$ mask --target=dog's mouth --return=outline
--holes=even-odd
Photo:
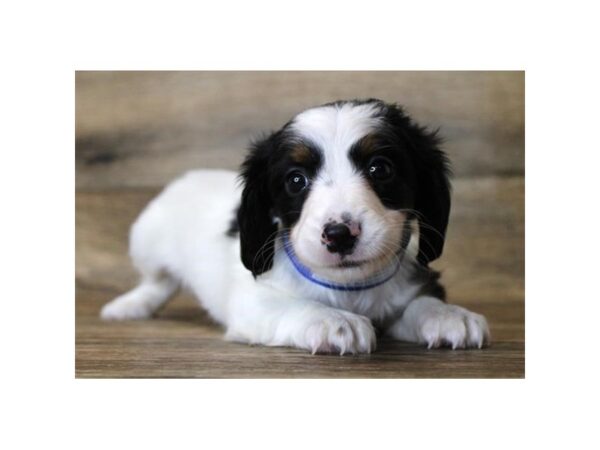
[[[350,253],[342,254],[339,253],[325,252],[320,249],[308,248],[301,246],[297,249],[295,243],[286,235],[286,240],[289,239],[287,244],[292,251],[298,258],[301,263],[316,273],[328,274],[332,276],[365,276],[372,272],[376,272],[389,265],[393,265],[395,259],[396,253],[392,254],[388,246],[375,252],[375,249],[365,248],[364,242],[361,247]]]
[[[317,270],[321,269],[326,270],[342,271],[348,269],[364,268],[369,265],[377,262],[381,259],[380,255],[379,257],[364,259],[348,259],[348,255],[338,255],[334,258],[331,258],[332,255],[327,255],[332,259],[326,263],[321,263],[321,264],[313,262],[311,260],[300,257],[304,264],[305,264],[313,269]]]
[[[338,255],[334,258],[331,258],[332,255],[327,255],[332,259],[324,264],[317,264],[306,261],[307,265],[315,269],[319,269],[339,271],[355,269],[367,269],[371,267],[378,267],[387,262],[391,262],[393,259],[392,255],[386,254],[378,254],[362,259],[357,258],[352,260],[350,255]]]
[[[372,255],[364,255],[368,257],[361,259],[349,259],[352,255],[339,255],[339,260],[333,264],[330,265],[329,268],[340,269],[346,269],[359,268],[364,267],[370,265],[378,265],[385,261],[391,259],[391,255],[383,253]]]
[[[359,261],[342,261],[335,266],[337,268],[345,269],[346,268],[355,268],[363,266],[371,261],[365,260],[361,260]]]

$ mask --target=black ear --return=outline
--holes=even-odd
[[[418,211],[420,228],[419,253],[418,262],[425,265],[441,256],[443,250],[451,205],[449,176],[450,172],[449,162],[444,152],[439,149],[439,140],[435,133],[429,132],[425,129],[411,124],[409,137],[412,144],[413,160],[416,170],[416,193],[414,209]]]
[[[439,148],[440,142],[436,132],[430,132],[426,128],[418,126],[404,112],[402,108],[394,104],[386,104],[384,108],[386,118],[393,127],[396,134],[407,146],[414,169],[414,208],[417,212],[420,234],[418,262],[426,266],[432,261],[440,257],[443,250],[450,209],[450,167],[448,159],[444,152]]]
[[[241,168],[241,176],[243,183],[243,189],[240,207],[237,216],[240,234],[241,258],[244,265],[255,277],[270,269],[273,263],[274,245],[274,240],[277,227],[273,220],[272,211],[273,202],[268,183],[268,177],[269,160],[275,149],[276,134],[272,135],[252,144],[250,151]]]

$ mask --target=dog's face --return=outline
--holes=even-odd
[[[435,136],[414,124],[398,107],[375,100],[334,103],[311,109],[299,114],[281,129],[254,145],[243,166],[244,189],[238,217],[243,264],[257,276],[272,266],[274,240],[279,230],[286,229],[298,258],[316,273],[344,274],[368,276],[390,262],[407,244],[411,220],[419,219],[419,262],[425,264],[441,255],[450,205],[446,158],[438,148]]]

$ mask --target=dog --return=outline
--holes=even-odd
[[[450,209],[449,161],[439,146],[438,134],[416,124],[400,106],[375,99],[334,102],[303,111],[278,130],[252,143],[237,180],[235,172],[220,170],[192,170],[166,187],[159,196],[150,202],[130,230],[130,255],[142,278],[138,286],[102,307],[101,318],[109,320],[142,319],[150,317],[172,297],[181,285],[191,290],[212,318],[224,326],[226,339],[253,344],[296,347],[315,353],[369,353],[376,348],[376,332],[395,338],[429,347],[480,348],[491,341],[485,317],[445,302],[445,291],[429,263],[442,255]]]

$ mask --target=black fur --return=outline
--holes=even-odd
[[[416,176],[416,192],[414,208],[420,223],[419,262],[425,265],[441,256],[445,240],[445,235],[448,223],[451,203],[450,195],[451,191],[449,180],[450,171],[449,162],[445,154],[439,148],[440,140],[437,136],[437,132],[430,132],[414,123],[398,108],[392,108],[388,114],[390,122],[396,126],[398,131],[404,134],[407,140]]]
[[[244,265],[255,277],[271,268],[274,251],[274,243],[272,239],[277,231],[277,227],[273,220],[272,209],[273,201],[268,180],[271,156],[275,151],[279,132],[274,134],[253,144],[248,155],[241,168],[241,176],[244,183],[244,187],[241,198],[241,203],[237,213],[238,226],[240,234],[241,258]]]

